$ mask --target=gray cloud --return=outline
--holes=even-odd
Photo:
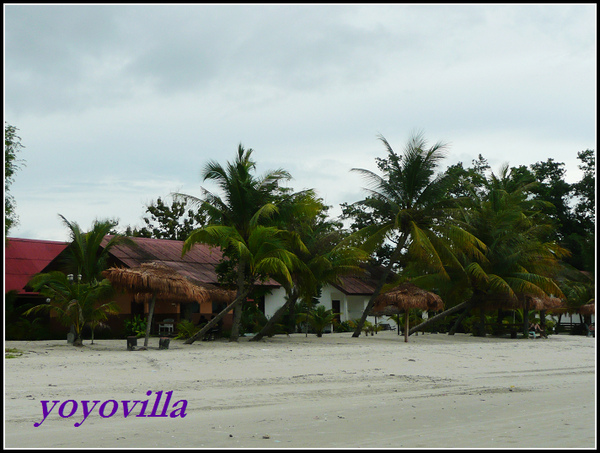
[[[144,203],[178,189],[199,193],[199,168],[209,159],[230,160],[239,142],[255,149],[260,169],[287,167],[294,176],[293,187],[313,187],[333,205],[360,191],[360,182],[347,173],[353,165],[375,169],[374,159],[385,152],[375,136],[383,134],[395,148],[402,148],[411,130],[421,129],[431,141],[443,140],[451,143],[447,165],[461,159],[467,164],[480,153],[489,159],[527,165],[549,157],[567,162],[575,180],[576,152],[595,146],[596,53],[596,5],[399,5],[389,4],[307,5],[5,5],[5,118],[20,129],[27,167],[17,175],[14,190],[18,210],[58,211],[51,201],[52,188],[58,180],[71,179],[82,195],[72,198],[73,212],[88,217],[117,215],[125,225],[139,223]],[[118,201],[99,181],[124,181]],[[20,212],[23,231],[34,231],[33,214]],[[28,197],[42,191],[48,195],[42,206]],[[166,185],[159,183],[144,185],[144,181],[177,181]],[[55,213],[52,219],[37,223],[56,223]],[[134,189],[143,185],[143,195]]]

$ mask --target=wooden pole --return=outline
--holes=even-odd
[[[405,310],[405,330],[404,334],[405,338],[405,342],[408,342],[408,338],[409,322],[409,309]]]
[[[144,347],[147,347],[148,345],[149,338],[151,329],[152,321],[153,314],[156,300],[156,293],[154,293],[150,302],[148,313],[147,322],[146,332],[144,344]]]

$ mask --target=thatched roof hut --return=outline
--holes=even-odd
[[[209,295],[207,290],[197,285],[192,284],[191,282],[167,266],[156,262],[150,262],[148,263],[142,263],[138,268],[121,268],[115,267],[107,269],[102,273],[104,277],[110,280],[114,287],[136,293],[143,293],[158,294],[173,298],[180,300],[194,300],[201,302],[208,299]]]
[[[151,326],[155,303],[158,295],[161,299],[172,300],[194,300],[200,303],[209,299],[209,292],[205,289],[192,283],[172,269],[162,264],[155,262],[148,262],[134,268],[110,268],[102,272],[103,276],[109,280],[115,288],[125,290],[135,294],[144,293],[152,295],[149,307],[144,347],[147,347]]]
[[[442,310],[444,306],[442,299],[438,295],[422,289],[410,282],[406,282],[401,284],[392,290],[380,295],[376,299],[370,314],[376,316],[398,314],[412,309],[416,309],[432,311]],[[408,342],[408,316],[406,316],[405,337],[405,342]]]
[[[578,308],[577,312],[582,315],[595,315],[595,303],[593,302],[591,303],[585,304]]]

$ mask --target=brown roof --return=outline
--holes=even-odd
[[[417,308],[423,310],[431,310],[435,311],[443,309],[444,305],[442,300],[437,294],[424,290],[409,282],[404,282],[392,290],[378,296],[372,309],[372,314],[381,315],[388,315],[402,312],[408,309],[412,309]]]
[[[131,237],[137,246],[133,247],[125,244],[115,245],[109,252],[124,265],[131,268],[139,267],[142,263],[159,262],[174,270],[179,274],[197,283],[203,283],[218,284],[218,277],[215,271],[215,266],[221,261],[222,253],[220,249],[214,248],[201,244],[195,244],[189,252],[182,256],[183,241],[147,238]],[[102,244],[106,244],[111,236],[104,237]]]
[[[376,282],[370,279],[358,277],[350,276],[342,276],[339,283],[332,285],[347,295],[372,295],[375,289]]]
[[[136,246],[125,244],[116,245],[110,249],[110,253],[121,264],[131,268],[138,267],[143,263],[154,262],[159,262],[167,266],[196,284],[205,284],[220,285],[215,268],[221,261],[223,255],[220,249],[199,243],[196,244],[182,257],[183,241],[149,238],[129,237],[135,242]],[[274,279],[260,284],[266,286],[280,286]],[[106,236],[101,244],[106,244],[112,236]]]
[[[134,268],[126,268],[112,267],[102,272],[102,275],[110,280],[113,286],[132,292],[159,294],[161,297],[168,298],[172,300],[194,300],[201,302],[208,300],[210,296],[208,291],[200,286],[192,284],[189,280],[182,276],[171,268],[160,263],[154,262],[148,262]]]

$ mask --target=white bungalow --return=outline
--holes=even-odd
[[[373,294],[376,282],[370,278],[350,277],[342,277],[340,284],[335,284],[327,285],[322,288],[321,295],[318,299],[320,303],[327,309],[332,309],[334,313],[340,313],[339,320],[341,322],[359,319],[362,315],[371,295]],[[266,295],[264,301],[264,313],[269,319],[285,302],[285,290],[281,287],[272,289],[271,294]],[[374,323],[376,318],[368,316],[367,320]]]

